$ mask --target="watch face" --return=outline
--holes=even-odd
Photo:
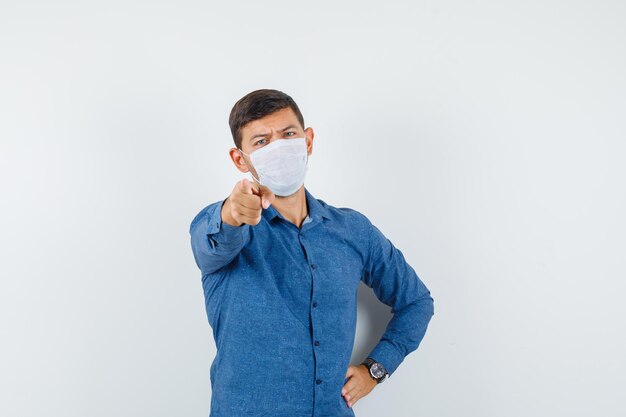
[[[380,378],[385,375],[386,371],[383,365],[379,363],[374,363],[371,367],[371,372],[375,378]]]

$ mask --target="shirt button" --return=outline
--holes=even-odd
[[[317,379],[316,382],[316,384],[319,384],[317,385],[321,384],[322,381],[319,379]]]
[[[319,341],[315,341],[314,344],[316,346],[320,345],[319,344]]]
[[[313,269],[317,268],[316,267],[316,266],[313,262],[311,265],[312,270]]]
[[[316,306],[317,308],[317,304],[315,301],[313,304],[314,309]]]

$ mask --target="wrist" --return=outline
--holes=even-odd
[[[229,195],[224,201],[221,208],[221,218],[222,222],[235,227],[241,226],[242,223],[239,223],[235,220],[234,220],[230,214],[230,202]]]
[[[368,357],[360,364],[366,368],[369,375],[376,383],[380,383],[384,381],[389,375],[386,369],[383,365],[372,358]]]

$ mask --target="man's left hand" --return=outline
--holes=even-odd
[[[369,394],[378,383],[371,376],[368,369],[365,365],[357,365],[359,366],[350,365],[346,374],[346,378],[350,377],[349,379],[342,388],[342,395],[347,403],[348,407],[352,407],[358,400]]]

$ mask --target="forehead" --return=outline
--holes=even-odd
[[[260,119],[255,120],[245,125],[242,129],[242,137],[244,140],[251,137],[256,134],[269,133],[270,130],[278,130],[291,125],[300,126],[300,124],[297,117],[291,108],[288,107],[277,111]]]

